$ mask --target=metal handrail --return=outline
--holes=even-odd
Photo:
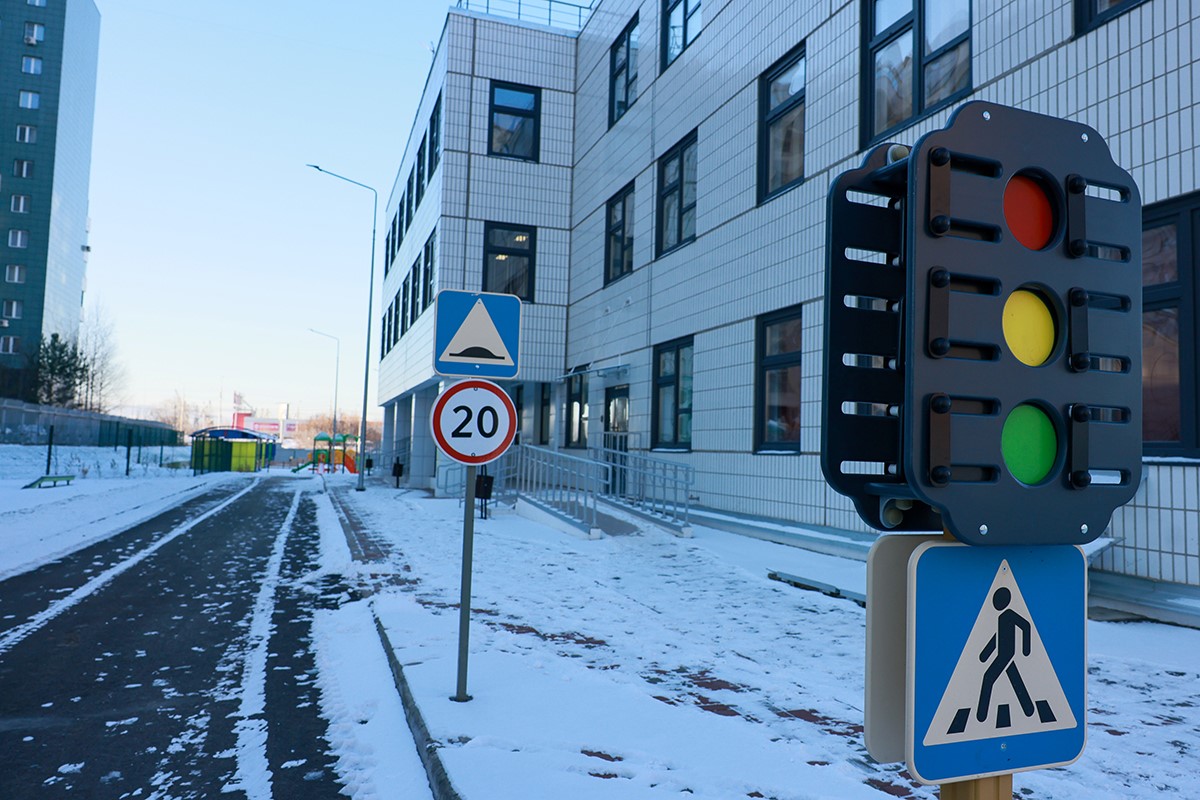
[[[589,18],[592,11],[592,3],[583,4],[564,0],[457,0],[456,6],[465,10],[577,31],[582,30]]]
[[[515,455],[517,463],[516,486],[522,498],[572,519],[592,530],[599,529],[597,502],[597,496],[612,480],[612,466],[591,459],[567,454],[557,450],[529,445],[520,445],[512,447],[509,453]]]
[[[512,449],[497,460],[479,469],[486,469],[488,474],[493,475],[493,499],[515,492],[517,461]],[[455,497],[461,500],[465,495],[466,466],[458,463],[439,465],[436,482],[438,497]]]
[[[605,488],[605,495],[651,514],[672,519],[685,526],[689,525],[690,505],[690,491],[695,479],[695,467],[667,459],[650,456],[645,453],[621,449],[629,440],[617,437],[609,438],[612,434],[605,433],[605,446],[591,449],[592,458],[611,467],[612,478]]]

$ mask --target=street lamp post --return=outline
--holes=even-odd
[[[371,191],[374,198],[371,241],[370,276],[368,299],[367,327],[362,406],[360,421],[359,446],[359,456],[361,460],[366,446],[366,422],[370,363],[371,335],[371,325],[373,313],[373,295],[378,194],[374,188],[336,173],[328,171],[315,164],[306,165],[322,173]],[[357,491],[365,491],[364,469],[360,463],[358,470]]]
[[[309,328],[309,331],[321,336],[335,340],[336,349],[335,352],[335,376],[333,398],[332,430],[331,437],[336,440],[337,430],[338,390],[340,371],[340,339],[333,335]],[[331,470],[333,465],[329,464]]]

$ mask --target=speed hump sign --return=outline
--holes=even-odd
[[[517,431],[517,417],[514,403],[500,386],[485,380],[469,379],[451,385],[436,399],[431,416],[432,432],[438,446],[445,455],[458,462],[468,465],[486,464],[500,457],[511,445]]]

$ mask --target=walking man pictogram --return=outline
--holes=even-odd
[[[996,682],[1003,674],[1007,676],[1026,717],[1032,717],[1035,712],[1035,707],[1015,661],[1017,629],[1022,632],[1022,655],[1029,658],[1031,651],[1031,624],[1021,614],[1008,607],[1012,598],[1010,590],[1001,586],[992,594],[992,605],[998,612],[996,634],[991,637],[979,656],[980,662],[986,662],[995,653],[994,660],[987,666],[983,679],[975,716],[980,723],[988,718],[992,692]]]

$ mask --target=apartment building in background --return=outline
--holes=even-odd
[[[1144,200],[1145,469],[1136,500],[1117,512],[1108,535],[1115,540],[1092,564],[1105,574],[1200,587],[1200,423],[1196,269],[1200,254],[1200,91],[1200,20],[1187,0],[862,0],[792,3],[763,0],[596,0],[587,8],[555,2],[512,4],[464,1],[449,12],[386,209],[379,402],[385,409],[384,458],[401,457],[414,484],[433,488],[440,465],[429,430],[429,410],[443,383],[432,370],[433,295],[444,288],[510,292],[526,300],[521,377],[506,384],[520,412],[520,442],[583,452],[610,431],[628,431],[635,447],[695,468],[694,496],[700,516],[868,533],[847,499],[827,488],[820,467],[825,211],[829,182],[880,142],[913,143],[967,100],[982,99],[1083,122],[1102,132],[1118,164],[1134,175]]]
[[[0,0],[0,245],[3,275],[0,285],[0,396],[20,397],[32,388],[28,366],[41,338],[57,334],[69,339],[78,334],[85,288],[88,241],[88,199],[100,24],[100,15],[93,0]]]

